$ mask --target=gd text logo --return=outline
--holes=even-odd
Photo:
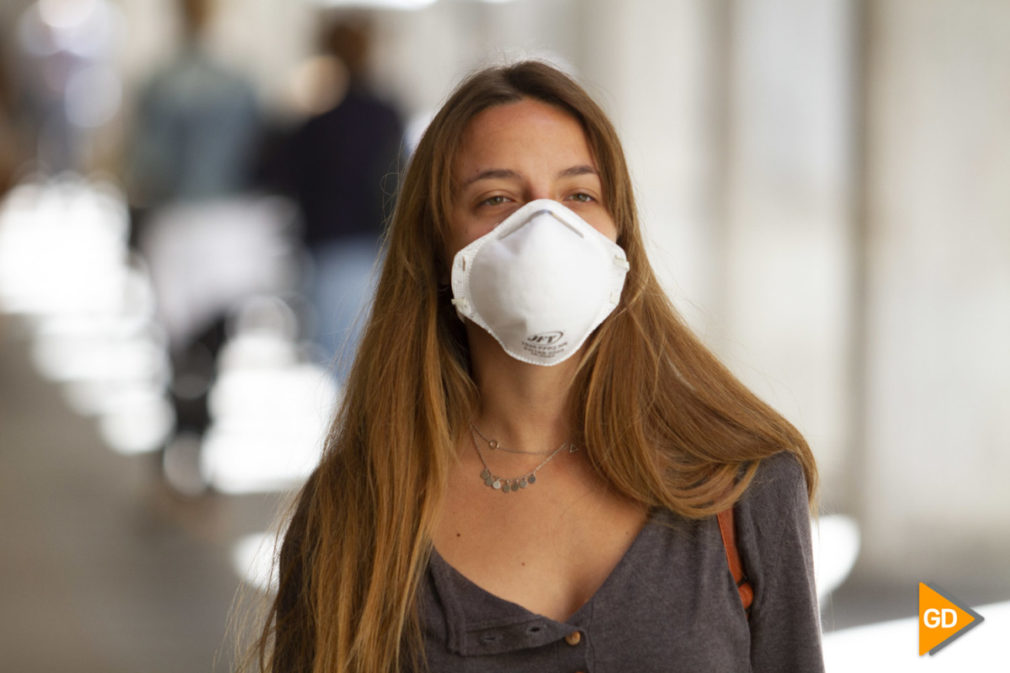
[[[923,583],[919,583],[919,656],[928,652],[931,656],[954,640],[981,623],[984,619],[981,615],[970,608],[956,604],[950,597]]]

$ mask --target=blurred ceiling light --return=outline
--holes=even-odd
[[[106,400],[106,411],[100,418],[98,425],[100,434],[105,442],[115,451],[122,454],[135,454],[152,452],[162,447],[170,436],[174,427],[175,417],[171,403],[159,389],[150,387],[136,386],[122,391]]]
[[[56,30],[66,30],[77,26],[85,22],[93,12],[98,9],[100,0],[38,0],[38,12],[43,23]]]
[[[58,52],[59,48],[52,36],[52,31],[42,22],[37,6],[26,11],[18,22],[17,33],[21,46],[27,54],[38,57],[50,56]]]
[[[200,455],[200,469],[205,481],[222,494],[239,494],[279,492],[294,489],[301,485],[318,463],[322,452],[322,434],[316,426],[286,427],[281,422],[276,425],[264,424],[247,424],[211,428],[204,437]]]
[[[31,314],[63,314],[114,313],[122,309],[127,294],[124,289],[134,283],[133,274],[138,272],[129,267],[126,245],[127,222],[125,206],[115,201],[111,192],[94,190],[74,178],[56,182],[18,187],[0,207],[0,301],[9,311]]]
[[[150,221],[140,241],[158,298],[159,316],[173,344],[189,343],[211,322],[257,295],[293,292],[297,286],[299,272],[292,228],[295,221],[294,205],[281,198],[252,196],[183,202],[161,209]]]
[[[223,493],[239,493],[281,491],[298,486],[318,463],[327,429],[338,398],[337,386],[325,370],[312,364],[298,362],[296,345],[283,333],[283,324],[276,326],[281,333],[272,334],[260,324],[259,328],[237,334],[218,355],[219,375],[207,398],[212,423],[205,436],[201,452],[201,471],[207,483]],[[242,317],[253,324],[271,317],[266,303],[260,309]]]
[[[52,334],[47,335],[39,334],[32,348],[33,359],[39,371],[51,380],[62,381],[130,382],[137,381],[164,381],[168,368],[168,358],[163,346],[141,335],[125,338],[116,338],[105,335],[97,335],[91,338]]]
[[[315,5],[328,8],[373,9],[414,10],[422,9],[434,4],[437,0],[310,0]]]
[[[328,378],[322,370],[313,367],[313,371],[247,373],[239,378],[216,383],[211,394],[211,410],[216,419],[205,436],[201,456],[203,473],[208,483],[224,493],[269,492],[287,490],[299,486],[319,461],[331,414],[336,401],[335,386],[328,387],[323,383]],[[219,415],[222,410],[228,410],[224,416]]]
[[[278,582],[278,557],[277,540],[276,535],[264,532],[244,536],[235,543],[231,552],[232,567],[241,579],[246,583],[266,593],[276,590]]]
[[[122,98],[122,87],[119,77],[111,67],[97,65],[76,70],[67,80],[65,102],[67,117],[71,123],[80,128],[98,128],[111,121],[119,109]]]
[[[245,301],[239,309],[234,320],[234,332],[243,338],[236,338],[230,345],[237,348],[242,344],[242,339],[248,338],[273,339],[293,353],[292,345],[299,333],[298,318],[288,303],[278,297],[269,295],[260,295]],[[238,362],[228,364],[225,366],[243,366]]]
[[[288,368],[271,371],[245,371],[222,374],[214,384],[208,403],[212,415],[224,424],[237,420],[261,423],[275,414],[279,423],[293,417],[316,419],[313,425],[317,425],[318,421],[327,422],[337,400],[336,386],[324,369],[306,363]]]
[[[331,8],[379,9],[420,10],[433,4],[438,0],[310,0],[314,5]],[[486,4],[506,4],[514,0],[470,0]]]
[[[232,387],[238,392],[247,378],[252,384],[259,379],[260,374],[256,370],[297,366],[298,355],[291,343],[270,334],[245,334],[231,340],[218,356],[218,365],[222,372],[219,382],[217,395],[220,401],[211,400],[212,405],[224,403],[225,407],[230,406],[226,399],[238,398],[233,394]],[[226,411],[220,410],[215,413],[229,413]]]
[[[124,32],[124,19],[120,10],[106,0],[41,0],[24,12],[19,23],[19,35],[22,44],[28,52],[37,56],[50,56],[60,52],[71,54],[89,60],[96,59],[106,61],[110,58],[113,48]]]
[[[193,497],[199,496],[205,493],[208,486],[200,470],[200,454],[202,441],[199,435],[189,432],[178,434],[166,444],[162,458],[162,467],[164,477],[176,492]]]
[[[826,515],[812,522],[815,580],[818,596],[821,600],[840,586],[850,573],[857,559],[860,547],[860,534],[857,524],[852,518],[841,515]]]

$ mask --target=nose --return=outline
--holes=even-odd
[[[530,185],[528,189],[527,198],[527,203],[539,199],[547,199],[556,200],[554,195],[548,185]]]

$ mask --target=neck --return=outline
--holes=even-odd
[[[576,356],[555,366],[545,367],[521,362],[509,356],[491,336],[475,325],[468,323],[467,328],[474,374],[481,393],[480,406],[474,423],[486,437],[497,439],[506,448],[527,451],[543,451],[554,448],[571,439],[574,433],[571,411],[571,388],[577,365]]]

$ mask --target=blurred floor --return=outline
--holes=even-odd
[[[182,499],[161,486],[152,456],[117,456],[102,444],[90,420],[71,413],[56,385],[43,381],[33,370],[19,322],[0,315],[0,530],[4,534],[0,555],[0,646],[4,670],[22,672],[129,673],[188,672],[230,669],[232,646],[225,641],[227,615],[239,584],[230,563],[230,545],[241,535],[263,529],[272,521],[278,500],[276,496]]]

